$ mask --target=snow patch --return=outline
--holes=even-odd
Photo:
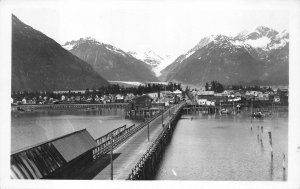
[[[266,37],[262,37],[260,38],[259,38],[255,40],[247,40],[243,43],[253,46],[251,47],[259,48],[263,48],[267,46],[270,42],[270,39]]]
[[[193,51],[189,51],[185,56],[185,58],[187,58],[192,55],[195,51],[194,49]]]
[[[280,42],[279,43],[275,43],[270,46],[269,45],[269,49],[277,49],[281,48],[285,46],[287,42],[286,40],[280,40]]]
[[[73,49],[73,48],[76,44],[75,43],[73,44],[63,45],[62,47],[69,51],[72,49]]]
[[[163,61],[154,68],[153,70],[157,77],[161,75],[161,71],[167,67],[169,65],[174,62],[175,58],[169,55],[166,55]]]
[[[169,55],[161,55],[151,50],[146,50],[148,51],[138,52],[132,52],[134,51],[127,52],[131,55],[137,59],[138,59],[146,63],[152,67],[152,70],[158,78],[161,74],[160,72],[169,65],[175,60],[175,58]]]
[[[122,55],[122,56],[126,56],[122,51],[112,46],[105,46],[105,48],[109,50]]]

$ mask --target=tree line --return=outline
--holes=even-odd
[[[272,91],[274,90],[270,87],[262,87],[257,85],[251,86],[246,86],[239,84],[241,85],[227,85],[225,86],[220,83],[217,81],[211,81],[210,83],[208,82],[205,83],[205,90],[208,91],[213,91],[219,93],[223,92],[225,90],[235,90],[252,91]]]
[[[165,91],[169,91],[182,90],[181,85],[180,83],[174,83],[170,82],[166,85],[160,84],[146,83],[145,85],[141,85],[136,87],[125,87],[121,85],[117,84],[112,84],[107,86],[103,86],[96,89],[95,88],[91,89],[87,88],[84,93],[77,93],[70,91],[63,93],[58,93],[60,94],[55,93],[52,91],[45,92],[35,91],[36,92],[28,91],[13,91],[11,95],[13,99],[21,100],[25,97],[26,98],[30,98],[30,99],[34,98],[38,99],[38,98],[46,96],[50,98],[56,99],[60,99],[62,95],[69,97],[77,95],[88,97],[93,97],[93,99],[96,95],[99,97],[112,94],[113,95],[119,94],[124,95],[131,93],[135,95],[141,95],[143,94],[157,92],[167,90]]]

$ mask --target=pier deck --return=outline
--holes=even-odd
[[[114,159],[113,164],[113,180],[126,180],[133,167],[134,167],[141,157],[155,140],[162,131],[163,130],[162,125],[162,117],[160,116],[152,121],[149,126],[150,139],[148,143],[148,132],[147,127],[145,127],[129,139],[123,144],[113,151],[114,154],[119,154],[117,158]],[[111,166],[109,163],[101,172],[96,175],[93,179],[98,180],[110,180],[111,170]],[[169,115],[169,111],[164,112],[164,123],[167,123],[170,119]],[[179,107],[175,106],[170,109],[171,114],[177,110]]]

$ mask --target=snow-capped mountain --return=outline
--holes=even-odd
[[[276,49],[284,47],[289,41],[289,35],[287,31],[285,30],[280,33],[275,30],[263,26],[259,26],[252,32],[244,31],[240,33],[236,36],[231,39],[233,43],[233,44],[240,45],[249,45],[253,47],[254,48],[260,48],[266,51],[273,49]]]
[[[120,49],[113,46],[109,44],[102,43],[90,37],[85,38],[80,38],[79,40],[67,42],[62,46],[73,54],[85,61],[89,63],[97,72],[107,79],[111,81],[157,81],[157,79],[152,71],[150,66],[142,61],[137,59],[136,58]]]
[[[96,45],[105,47],[108,50],[115,54],[119,54],[125,57],[129,55],[125,53],[125,52],[120,49],[117,48],[109,44],[107,44],[96,41],[96,39],[89,37],[85,37],[87,38],[80,38],[80,39],[76,41],[72,40],[71,42],[67,42],[63,45],[61,46],[63,47],[67,50],[71,51],[75,46],[76,49],[78,44],[79,45],[83,43],[91,45]]]
[[[170,64],[174,61],[174,57],[173,57],[170,55],[160,55],[157,53],[153,51],[149,50],[143,52],[139,52],[129,51],[128,54],[130,54],[136,58],[143,61],[152,67],[152,71],[157,75],[155,76],[160,76],[161,74],[160,72]]]
[[[222,35],[211,35],[200,40],[199,43],[186,53],[180,56],[170,65],[163,70],[160,79],[167,81],[179,81],[184,83],[197,84],[202,84],[208,81],[217,80],[225,84],[244,82],[250,82],[256,80],[262,81],[264,83],[277,83],[284,84],[288,83],[288,61],[289,35],[287,31],[278,32],[272,29],[262,26],[256,28],[253,32],[244,31],[239,33],[233,37]]]

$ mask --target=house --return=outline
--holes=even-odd
[[[118,103],[124,103],[124,96],[119,94],[118,93],[115,97],[115,102]]]
[[[136,98],[134,97],[136,96],[132,93],[128,93],[124,98],[124,102],[132,102],[132,99]]]
[[[237,93],[234,93],[235,98],[241,98],[242,96],[240,92],[235,92]]]
[[[102,100],[104,104],[112,102],[111,101],[111,100],[109,96],[105,95],[104,95],[102,99]]]
[[[23,104],[27,104],[27,102],[26,98],[23,98],[21,102]]]
[[[255,96],[260,97],[262,97],[263,92],[259,91],[256,91]]]
[[[222,94],[225,96],[228,96],[235,93],[234,92],[233,90],[224,90]]]

